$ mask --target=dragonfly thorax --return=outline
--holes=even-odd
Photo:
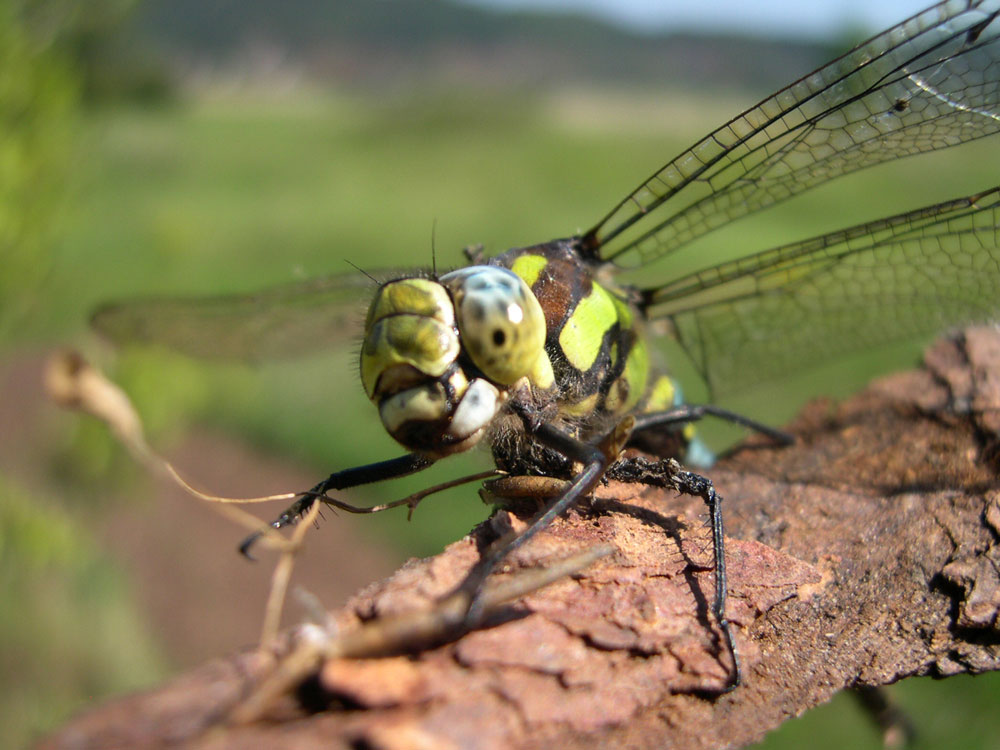
[[[479,441],[518,383],[548,387],[552,381],[552,370],[544,348],[546,336],[545,318],[538,302],[524,281],[508,269],[494,266],[472,266],[443,275],[437,280],[413,277],[383,284],[369,309],[361,355],[361,376],[367,395],[378,407],[384,427],[396,440],[409,449],[438,456],[467,450]]]

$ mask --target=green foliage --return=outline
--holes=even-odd
[[[90,539],[90,532],[63,514],[57,502],[18,485],[0,474],[0,640],[0,747],[17,747],[82,707],[88,697],[140,687],[166,672],[131,604],[124,576]],[[55,248],[61,236],[60,223],[75,175],[81,71],[76,41],[119,12],[119,0],[99,0],[81,5],[72,0],[7,0],[0,2],[0,350],[30,341],[38,319],[49,317],[49,282],[61,272]],[[91,458],[103,452],[108,463],[107,438],[86,442]],[[62,292],[72,297],[87,277],[81,274]],[[15,400],[22,394],[5,392],[4,396]],[[12,434],[22,426],[4,424]]]
[[[91,105],[113,101],[126,100],[146,104],[159,104],[173,100],[173,87],[164,61],[143,41],[131,33],[128,25],[137,4],[135,0],[88,0],[86,12],[79,12],[68,34],[65,46],[72,57],[81,80],[83,101]]]
[[[136,98],[162,100],[169,90],[161,70],[148,57],[122,43],[113,43],[117,29],[135,0],[90,0],[83,5],[71,0],[8,0],[0,3],[0,264],[0,343],[12,338],[25,339],[24,321],[44,311],[48,303],[41,289],[56,262],[52,245],[58,240],[61,210],[70,194],[79,125],[77,117],[81,95],[90,100],[126,95]]]
[[[56,209],[63,198],[63,184],[72,142],[72,119],[76,98],[76,85],[63,50],[58,47],[64,17],[55,3],[27,2],[0,2],[0,262],[4,266],[0,278],[0,342],[11,336],[16,323],[21,321],[32,305],[39,304],[39,286],[52,268],[51,246]]]
[[[0,610],[0,696],[0,747],[22,747],[31,737],[83,707],[90,696],[135,689],[151,683],[166,672],[133,607],[122,572],[91,541],[89,531],[64,514],[51,499],[33,495],[0,475],[0,600],[6,604]]]

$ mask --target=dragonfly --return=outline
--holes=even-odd
[[[713,397],[859,350],[968,322],[993,320],[1000,309],[1000,186],[889,217],[672,275],[668,258],[688,243],[721,227],[842,175],[898,158],[957,145],[1000,132],[1000,0],[945,0],[883,32],[728,121],[656,171],[585,232],[487,257],[480,251],[468,251],[469,265],[447,272],[389,272],[368,306],[360,357],[360,379],[387,432],[407,450],[402,456],[335,472],[299,497],[271,526],[276,529],[295,524],[316,501],[347,508],[332,492],[419,472],[441,459],[486,443],[499,469],[512,474],[562,477],[565,484],[519,535],[493,544],[460,586],[469,594],[464,628],[480,623],[483,583],[505,558],[609,477],[656,482],[705,499],[712,529],[715,576],[712,616],[731,659],[731,687],[740,681],[739,662],[726,614],[725,550],[721,499],[709,479],[670,460],[705,466],[710,458],[692,425],[708,415],[746,426],[781,440],[785,434],[718,406]],[[361,298],[372,293],[371,275],[351,272],[277,287],[254,294],[197,300],[155,299],[112,304],[95,312],[96,329],[119,343],[156,342],[198,356],[275,356],[299,353],[345,332]],[[660,328],[673,336],[708,386],[709,401],[687,404],[675,379],[651,366],[650,348]],[[624,284],[617,272],[659,266],[656,284]],[[626,444],[652,450],[657,459],[620,451]]]

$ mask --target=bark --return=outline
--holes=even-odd
[[[648,747],[712,748],[745,745],[846,687],[883,685],[911,675],[973,673],[1000,668],[1000,547],[1000,480],[1000,333],[992,329],[971,329],[930,349],[924,369],[885,378],[840,406],[814,402],[791,426],[799,442],[781,449],[753,440],[708,472],[725,501],[730,618],[743,664],[743,685],[723,694],[732,664],[710,615],[713,580],[711,543],[700,500],[641,486],[610,484],[515,554],[503,576],[539,566],[594,544],[610,542],[618,550],[587,569],[495,611],[487,626],[447,644],[415,654],[377,659],[331,659],[251,723],[232,724],[232,713],[268,676],[294,639],[270,653],[248,652],[220,659],[152,691],[96,707],[41,742],[44,748],[201,744],[213,747],[369,747],[373,748]],[[524,521],[504,510],[433,559],[411,561],[390,578],[362,590],[334,617],[342,633],[380,616],[426,608],[452,588],[499,530]]]

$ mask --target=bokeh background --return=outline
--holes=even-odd
[[[243,530],[142,473],[93,420],[61,412],[44,400],[40,376],[45,358],[61,346],[80,348],[122,383],[137,403],[153,442],[198,486],[224,495],[257,495],[309,486],[332,470],[397,455],[357,382],[352,348],[257,367],[211,364],[153,350],[113,352],[87,329],[88,313],[102,301],[132,297],[237,292],[351,269],[405,265],[460,265],[462,246],[482,242],[490,253],[587,229],[633,186],[710,128],[879,29],[872,18],[841,3],[749,3],[752,23],[711,2],[697,18],[669,14],[671,3],[658,3],[659,16],[584,15],[568,3],[405,1],[358,3],[301,0],[0,0],[0,632],[0,747],[19,747],[83,708],[109,696],[155,684],[201,661],[255,642],[269,582],[269,559],[251,565],[234,553]],[[989,187],[996,183],[996,140],[867,171],[707,237],[704,252],[730,256]],[[298,566],[295,581],[330,607],[412,555],[433,554],[489,512],[466,488],[427,500],[408,524],[404,512],[361,518],[327,515]],[[893,693],[917,720],[921,746],[1000,747],[1000,679],[989,677],[906,680]],[[913,345],[848,363],[780,390],[732,404],[778,424],[810,396],[848,393],[875,372],[916,362]],[[767,747],[879,747],[879,737],[846,695],[773,733]],[[446,461],[427,475],[352,494],[357,503],[383,502],[489,464],[485,454]],[[795,9],[830,5],[842,14],[789,22]],[[883,25],[920,9],[920,2],[898,1]],[[298,622],[304,611],[291,602],[285,619]]]

